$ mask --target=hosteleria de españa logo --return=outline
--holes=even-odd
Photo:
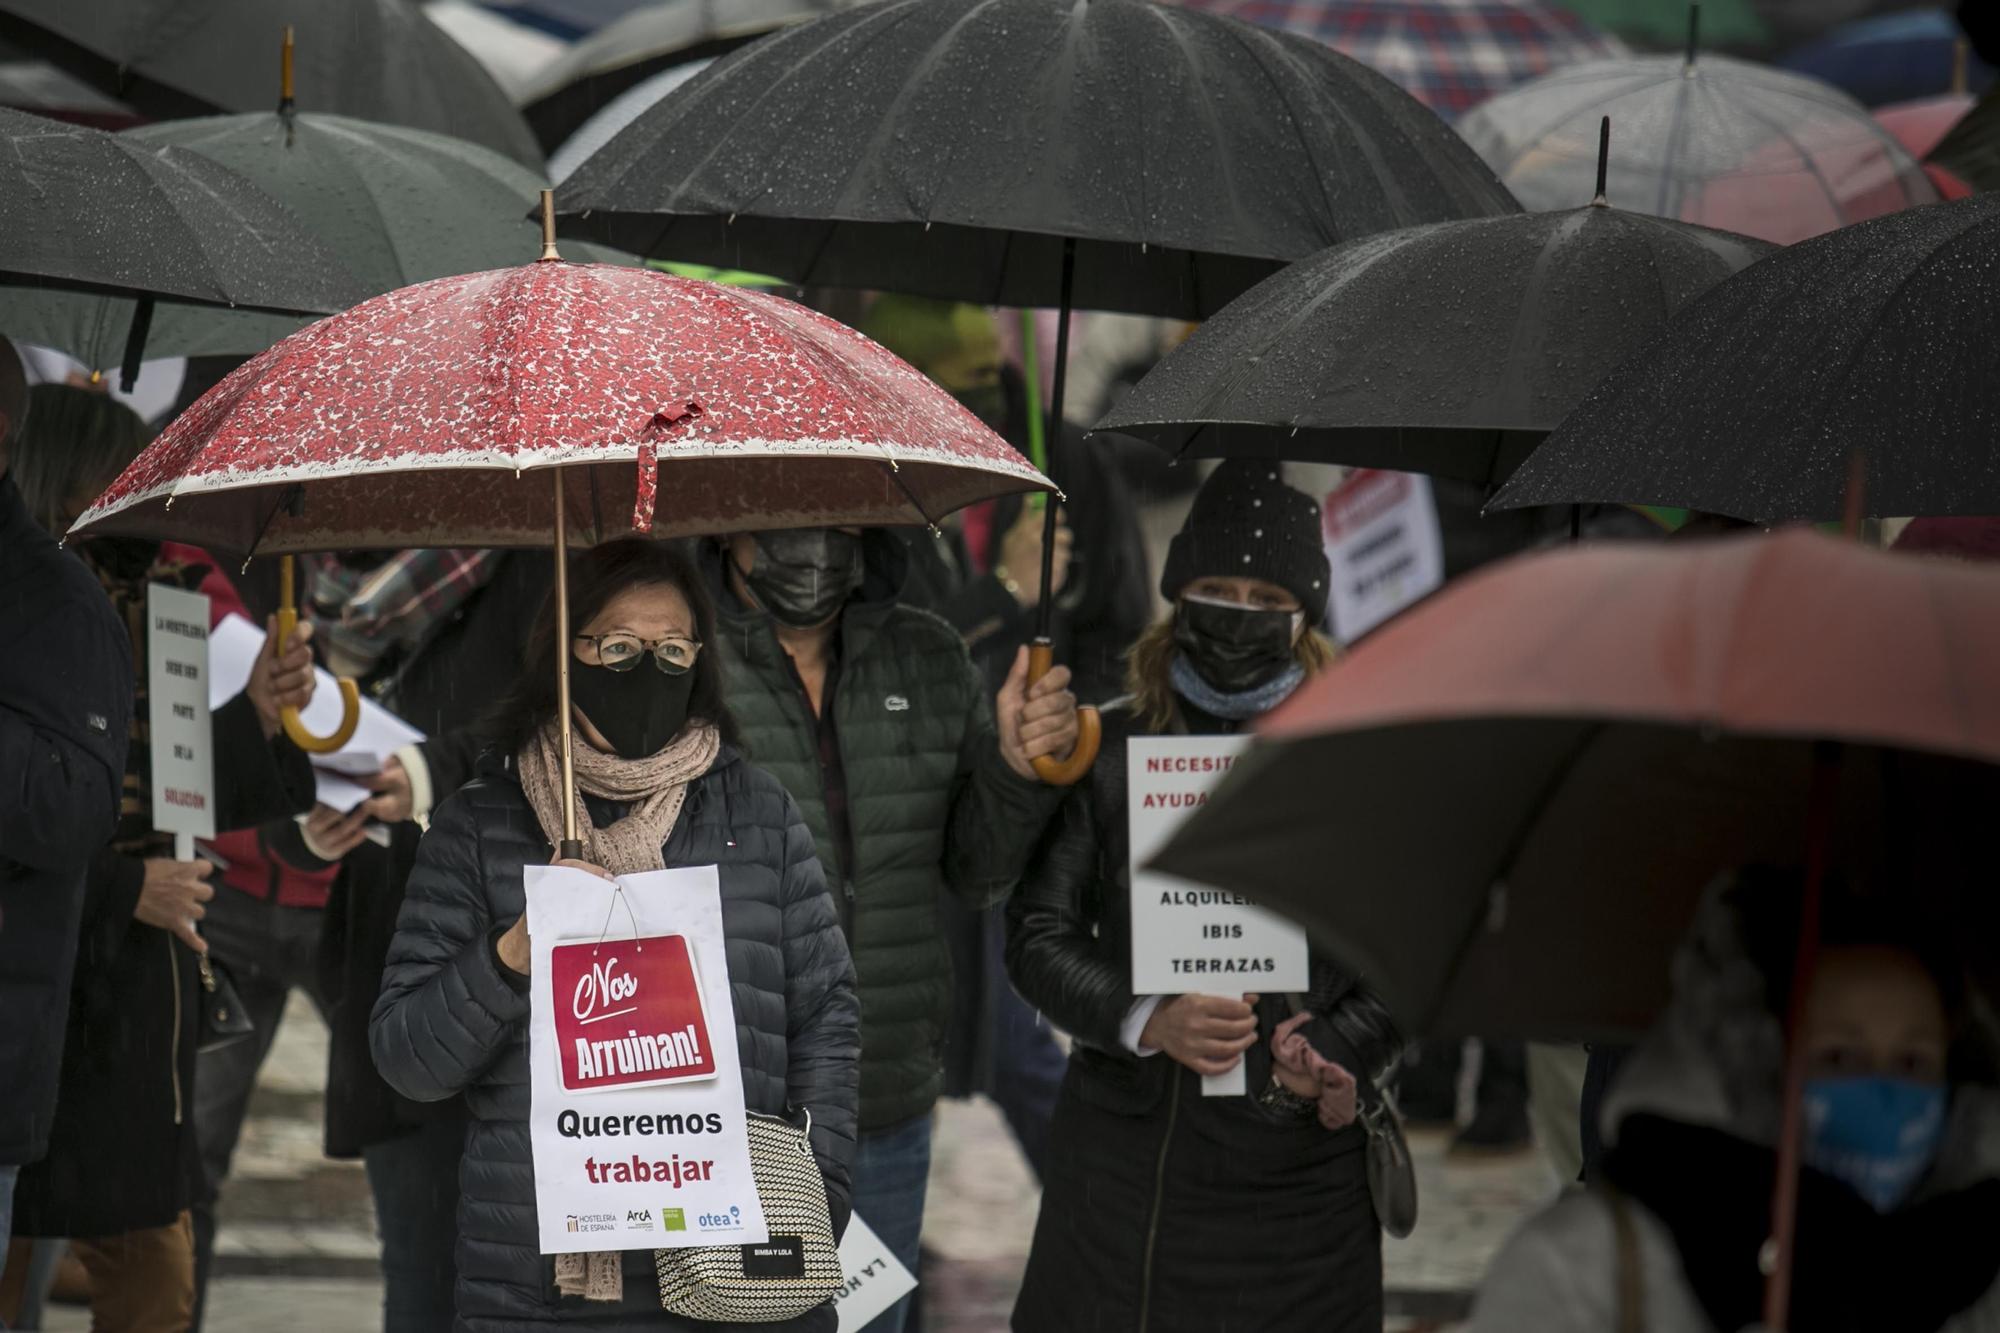
[[[713,1078],[717,1070],[700,985],[685,935],[665,935],[605,942],[557,945],[551,952],[551,975],[560,1081],[566,1091],[576,1092]]]

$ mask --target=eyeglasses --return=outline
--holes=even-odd
[[[597,658],[596,664],[614,672],[626,672],[636,667],[643,656],[650,653],[658,671],[670,675],[681,675],[692,668],[702,645],[697,640],[681,635],[668,635],[650,644],[636,635],[623,632],[601,635],[578,635],[575,642],[589,645]]]

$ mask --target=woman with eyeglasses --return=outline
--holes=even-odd
[[[570,662],[574,766],[585,860],[556,862],[608,876],[666,867],[717,865],[746,1105],[752,1111],[809,1120],[837,1231],[845,1227],[858,1093],[858,1012],[850,959],[806,824],[785,789],[741,755],[724,702],[712,604],[696,570],[674,546],[635,539],[603,545],[570,562]],[[652,1250],[556,1259],[538,1254],[529,1118],[528,1020],[531,959],[524,908],[523,869],[549,863],[562,831],[553,609],[545,607],[515,690],[498,713],[500,743],[482,775],[438,807],[419,851],[370,1026],[372,1052],[385,1079],[406,1097],[434,1101],[464,1092],[471,1115],[464,1152],[458,1220],[457,1329],[491,1333],[558,1323],[575,1330],[695,1328],[663,1312]],[[772,1329],[832,1330],[835,1312],[826,1305]]]

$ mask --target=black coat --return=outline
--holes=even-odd
[[[64,1043],[64,1027],[87,869],[93,851],[110,837],[118,817],[135,681],[127,636],[96,579],[27,514],[12,479],[0,475],[0,620],[8,645],[0,655],[0,1017],[0,1164],[21,1164],[41,1158],[47,1148]]]
[[[142,855],[101,847],[88,872],[54,1124],[47,1156],[20,1174],[14,1198],[14,1231],[21,1236],[94,1237],[167,1224],[193,1202],[199,1175],[193,1111],[200,990],[196,955],[175,935],[134,918],[144,874]],[[313,785],[309,760],[285,738],[266,740],[248,695],[240,694],[212,714],[218,832],[251,827],[309,809]]]
[[[364,842],[345,858],[326,905],[318,971],[328,1006],[329,1062],[324,1146],[331,1157],[355,1157],[365,1146],[401,1137],[423,1121],[464,1116],[461,1102],[419,1104],[397,1094],[379,1075],[368,1045],[368,1020],[381,986],[383,966],[422,836],[413,822],[392,827],[387,849]],[[493,577],[439,626],[416,650],[369,684],[384,704],[427,735],[419,747],[427,769],[435,806],[473,778],[487,714],[515,682],[534,619],[552,584],[552,559],[542,552],[501,551]]]
[[[377,1067],[402,1095],[429,1101],[464,1094],[472,1117],[461,1172],[457,1293],[458,1327],[468,1333],[506,1333],[557,1324],[594,1330],[701,1328],[661,1313],[650,1251],[627,1252],[625,1299],[615,1304],[588,1303],[555,1293],[552,1261],[538,1254],[529,1128],[528,997],[525,981],[498,963],[493,942],[524,911],[523,868],[548,862],[551,849],[525,796],[511,776],[501,772],[468,785],[441,807],[419,850],[370,1029]],[[663,853],[667,866],[719,865],[727,957],[747,1107],[774,1115],[809,1109],[813,1144],[839,1228],[845,1228],[855,1141],[859,1079],[859,1011],[851,962],[805,821],[777,782],[726,746],[712,771],[694,782]],[[830,1333],[836,1323],[830,1305],[778,1327],[790,1333]],[[601,825],[620,813],[616,807],[592,802],[590,815]]]
[[[1259,1001],[1260,1039],[1245,1055],[1247,1098],[1204,1098],[1198,1076],[1163,1053],[1141,1058],[1123,1048],[1119,1030],[1132,1005],[1126,741],[1142,731],[1123,705],[1105,711],[1103,746],[1089,780],[1073,789],[1008,910],[1008,971],[1021,995],[1076,1039],[1052,1135],[1045,1196],[1014,1325],[1019,1330],[1170,1331],[1380,1329],[1382,1320],[1379,1229],[1368,1197],[1363,1132],[1357,1125],[1329,1134],[1311,1117],[1273,1113],[1255,1100],[1271,1081],[1270,1033],[1289,1011],[1275,994]],[[1386,1011],[1350,972],[1315,954],[1304,1006],[1337,1022],[1313,1024],[1320,1053],[1357,1072],[1382,1070],[1401,1044]],[[1228,729],[1183,709],[1195,732]]]

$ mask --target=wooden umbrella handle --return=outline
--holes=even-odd
[[[1079,729],[1076,745],[1067,761],[1044,755],[1032,760],[1031,764],[1038,778],[1047,785],[1072,786],[1087,775],[1094,763],[1101,743],[1101,724],[1097,708],[1083,705],[1077,709]],[[1037,639],[1029,647],[1028,680],[1031,685],[1047,674],[1054,666],[1053,644]]]
[[[336,752],[350,741],[360,721],[360,703],[357,684],[353,679],[342,677],[337,680],[343,708],[342,720],[329,736],[317,736],[307,729],[297,709],[288,706],[281,709],[280,718],[284,732],[298,748],[312,755]],[[287,555],[281,558],[280,600],[276,615],[279,652],[283,651],[297,629],[298,620],[293,591],[293,556]]]

